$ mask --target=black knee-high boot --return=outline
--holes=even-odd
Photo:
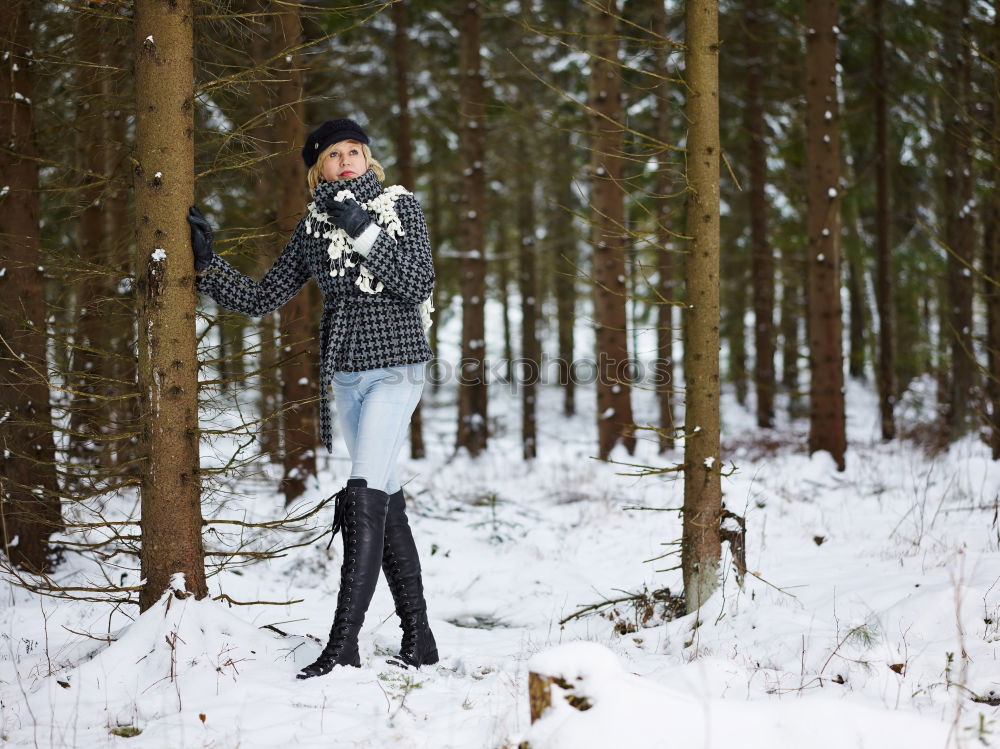
[[[403,632],[401,647],[397,661],[399,665],[416,667],[437,663],[439,659],[435,641],[428,622],[418,554],[405,511],[405,502],[402,490],[389,495],[389,507],[385,524],[385,539],[382,566],[392,594]]]
[[[334,525],[334,535],[339,528],[343,534],[344,553],[336,612],[328,643],[314,663],[302,669],[297,678],[303,679],[326,674],[336,665],[360,667],[358,636],[377,583],[383,549],[388,498],[386,492],[368,488],[363,479],[352,479],[337,496]]]

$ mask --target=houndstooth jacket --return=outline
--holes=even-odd
[[[280,256],[259,282],[239,272],[220,256],[214,255],[209,266],[197,276],[197,290],[212,297],[222,307],[256,317],[270,313],[288,302],[312,276],[325,294],[320,330],[320,421],[322,442],[332,451],[332,423],[326,396],[333,371],[360,371],[429,361],[433,356],[422,322],[420,306],[431,294],[435,279],[429,239],[423,212],[413,196],[405,192],[397,197],[394,207],[404,233],[395,238],[381,226],[364,257],[352,251],[343,275],[331,273],[331,260],[327,249],[330,242],[317,232],[306,231],[307,216],[300,220]],[[381,194],[384,188],[370,168],[364,175],[348,180],[319,183],[313,193],[318,204],[342,190],[350,190],[362,204]],[[380,293],[368,293],[357,282],[363,265],[382,285]]]

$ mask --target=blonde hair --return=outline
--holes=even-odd
[[[322,164],[329,154],[337,144],[335,143],[324,149],[319,155],[316,161],[310,168],[307,175],[308,184],[311,192],[320,182],[325,181],[322,176]],[[368,145],[360,143],[367,167],[372,169],[380,182],[384,181],[385,175],[382,165],[374,158]]]

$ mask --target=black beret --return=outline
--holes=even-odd
[[[328,120],[311,132],[307,138],[301,153],[307,169],[313,166],[324,149],[331,145],[346,140],[355,140],[367,145],[371,140],[360,125],[354,121],[349,119]]]

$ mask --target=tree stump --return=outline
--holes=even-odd
[[[553,682],[553,677],[546,676],[533,672],[529,672],[528,691],[529,695],[530,717],[532,723],[539,719],[544,712],[551,704],[551,686]]]
[[[557,686],[565,692],[562,696],[570,706],[582,711],[588,710],[593,706],[586,696],[575,693],[575,686],[559,676],[548,676],[534,672],[529,672],[529,682],[528,686],[529,696],[530,714],[532,723],[541,718],[544,712],[552,704],[552,685]]]

